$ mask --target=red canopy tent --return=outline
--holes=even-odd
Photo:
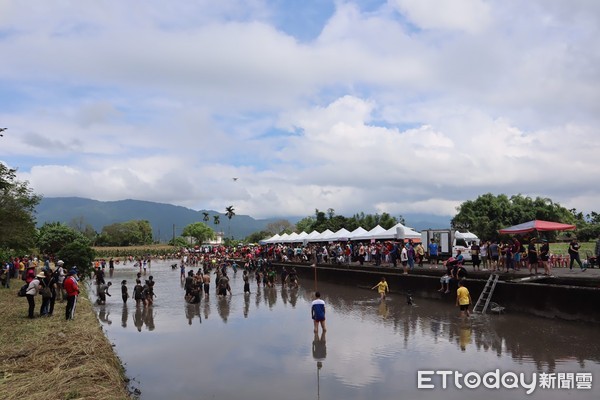
[[[504,234],[517,234],[530,232],[537,231],[556,231],[575,230],[577,226],[573,225],[560,223],[547,221],[537,220],[527,222],[499,230],[499,233]]]

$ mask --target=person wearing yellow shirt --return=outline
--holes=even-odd
[[[470,294],[468,290],[464,285],[462,279],[458,283],[457,296],[456,301],[456,305],[460,307],[461,316],[465,316],[469,317],[470,315],[468,308],[472,301],[471,300]]]
[[[372,290],[376,288],[378,289],[378,293],[380,294],[380,299],[381,301],[385,300],[386,296],[386,292],[389,292],[389,288],[385,277],[382,277],[379,283],[375,285],[372,289]]]

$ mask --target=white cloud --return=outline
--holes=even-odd
[[[275,27],[273,5],[262,1],[240,2],[231,0],[209,7],[204,2],[147,3],[135,14],[122,2],[77,2],[68,7],[0,2],[0,84],[0,125],[9,127],[1,141],[0,159],[17,167],[33,188],[47,196],[75,195],[105,200],[136,198],[218,210],[233,203],[238,213],[256,216],[312,215],[315,209],[334,208],[338,214],[350,215],[359,211],[403,214],[410,212],[453,213],[457,204],[487,192],[544,196],[568,206],[594,208],[596,157],[600,150],[597,132],[600,121],[599,25],[597,2],[486,2],[474,0],[440,2],[395,0],[367,13],[351,2],[338,2],[336,11],[313,41],[301,41]]]
[[[478,33],[485,29],[491,22],[490,7],[485,1],[479,0],[396,0],[391,3],[396,5],[400,11],[406,14],[414,24],[424,29],[440,29],[457,30],[472,33]]]

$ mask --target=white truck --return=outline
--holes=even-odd
[[[471,261],[471,247],[474,243],[479,244],[480,240],[476,235],[470,232],[466,232],[454,231],[450,229],[429,229],[421,231],[421,240],[427,252],[428,250],[428,246],[432,238],[438,245],[439,258],[443,259],[451,257],[456,257],[458,249],[462,251],[461,252],[465,261]]]

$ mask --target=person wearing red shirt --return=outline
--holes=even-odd
[[[66,315],[66,320],[74,319],[74,315],[76,307],[77,298],[79,294],[79,291],[77,279],[77,269],[71,269],[68,274],[68,277],[64,281],[64,288],[67,296]]]

